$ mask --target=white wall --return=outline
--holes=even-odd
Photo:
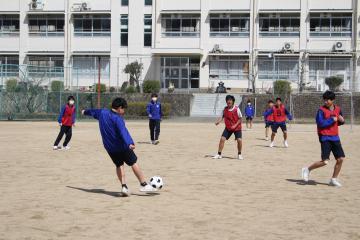
[[[64,37],[45,37],[33,36],[29,36],[27,40],[27,47],[28,51],[37,51],[41,52],[54,51],[59,51],[63,52],[65,50],[64,41]]]
[[[309,0],[309,9],[352,9],[352,0]]]
[[[99,37],[101,36],[93,37],[75,37],[75,35],[72,39],[71,44],[71,52],[78,51],[99,52],[110,52],[110,37]]]
[[[70,5],[70,9],[74,3],[80,3],[85,2],[89,3],[92,12],[93,11],[110,11],[111,9],[111,0],[69,0]],[[56,0],[52,0],[50,1],[54,1]]]
[[[210,10],[250,10],[250,6],[251,4],[250,0],[226,0],[226,2],[217,0],[207,0],[210,2],[209,6]]]
[[[270,9],[274,10],[275,9],[284,9],[291,10],[289,9],[296,10],[300,10],[300,4],[301,0],[259,0],[259,9],[264,10]]]
[[[21,0],[0,0],[0,11],[20,11],[20,4]]]
[[[344,47],[346,51],[351,51],[351,41],[349,38],[345,39],[338,38],[328,39],[322,39],[310,38],[308,44],[308,48],[309,50],[318,51],[326,51],[328,52],[333,50],[333,47],[336,42],[342,42]]]
[[[249,37],[239,38],[228,38],[224,37],[222,38],[216,37],[212,37],[207,40],[208,44],[206,49],[203,51],[208,52],[212,50],[215,44],[219,44],[221,49],[228,52],[239,52],[250,51],[250,39]]]
[[[293,43],[293,46],[295,51],[299,51],[300,47],[299,44],[300,40],[299,37],[259,37],[258,40],[258,49],[261,51],[278,51],[282,50],[286,42],[287,43]]]
[[[182,1],[176,0],[160,0],[159,3],[160,3],[159,8],[162,10],[200,10],[200,6],[201,6],[200,2],[202,1],[198,0],[180,0]],[[143,1],[141,0],[141,2],[145,2]]]
[[[65,0],[46,0],[48,1],[43,1],[45,2],[43,11],[65,11]],[[30,3],[30,0],[29,1]]]
[[[12,51],[16,52],[19,51],[19,36],[2,36],[4,37],[0,37],[0,54],[1,56],[1,51],[7,52]]]

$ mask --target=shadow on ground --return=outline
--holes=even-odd
[[[127,197],[127,196],[120,192],[108,191],[107,191],[103,189],[88,189],[76,187],[68,186],[65,187],[69,188],[74,189],[90,193],[93,193],[102,194],[114,197]],[[144,193],[142,194],[132,193],[130,194],[136,196],[149,197],[159,195],[159,193]]]

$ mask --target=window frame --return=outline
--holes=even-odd
[[[331,14],[331,13],[327,15],[329,16],[321,16],[321,14],[310,14],[309,27],[310,38],[311,37],[352,37],[352,19],[353,17],[351,13],[345,14]],[[332,24],[334,20],[340,20],[341,22],[340,26],[336,26]],[[345,27],[343,26],[343,22],[348,22],[349,27]],[[314,26],[313,21],[316,21],[314,20],[318,20],[318,25]],[[322,23],[326,21],[324,20],[329,21],[329,25],[325,24]],[[347,30],[342,30],[345,29]]]
[[[226,14],[225,16],[221,14],[211,14],[210,17],[210,25],[209,23],[210,30],[210,34],[209,32],[210,37],[248,37],[250,34],[250,14]],[[235,20],[239,21],[239,31],[232,31],[232,27],[237,27],[232,25],[232,21],[237,21]],[[227,30],[222,29],[221,26],[221,22],[225,23],[225,22],[229,23],[227,25]],[[219,24],[217,29],[212,26],[212,21],[218,21]],[[244,21],[245,19],[245,27],[242,26],[242,21]]]
[[[111,35],[111,16],[109,15],[75,15],[73,19],[73,22],[74,36],[79,37],[110,37]],[[94,29],[94,21],[99,21],[101,29]],[[81,26],[78,31],[77,29],[77,21],[81,21]],[[84,28],[84,22],[89,24],[89,28]],[[103,28],[104,24],[104,23],[110,27],[108,28]]]
[[[201,27],[201,22],[200,14],[181,14],[177,16],[179,17],[173,17],[173,15],[169,14],[163,14],[161,17],[162,37],[187,37],[198,38],[200,37]],[[184,21],[190,21],[190,25],[188,26],[184,26]],[[185,29],[189,29],[193,28],[197,31],[182,31]],[[174,21],[179,21],[178,28],[174,27],[174,26],[176,22]],[[167,26],[169,22],[171,26],[170,30],[172,31],[167,31],[168,27]],[[195,28],[193,24],[193,23],[195,22]]]
[[[259,37],[299,37],[300,35],[300,29],[301,25],[300,18],[300,13],[292,14],[279,14],[279,16],[272,16],[274,15],[270,13],[268,14],[260,14],[259,17]],[[282,22],[286,20],[290,21],[289,22],[289,26],[282,26]],[[298,24],[292,24],[292,22],[298,22]],[[268,27],[263,27],[264,25]],[[267,25],[266,21],[268,21]]]

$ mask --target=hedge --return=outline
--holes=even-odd
[[[128,107],[126,110],[125,116],[138,117],[147,117],[148,115],[146,111],[146,109],[148,102],[128,102]],[[162,107],[163,117],[165,117],[165,118],[170,116],[171,108],[171,104],[167,103],[162,103],[161,105]]]

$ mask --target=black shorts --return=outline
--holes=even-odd
[[[344,158],[345,156],[342,146],[340,141],[324,141],[322,142],[321,143],[321,157],[322,161],[331,159],[330,158],[330,157],[331,151],[336,159],[340,158]]]
[[[246,120],[250,121],[253,120],[253,117],[246,117]]]
[[[287,130],[286,124],[280,124],[274,123],[271,125],[272,131],[273,133],[277,133],[278,128],[280,127],[283,132],[286,132]]]
[[[230,131],[225,128],[223,132],[222,137],[225,137],[227,141],[231,136],[233,133],[235,137],[235,141],[237,139],[241,139],[242,137],[242,132],[241,130],[233,132],[234,131]]]
[[[129,166],[130,166],[134,165],[137,161],[137,157],[134,152],[133,150],[129,149],[129,150],[122,152],[114,152],[112,153],[108,152],[108,153],[111,158],[113,162],[116,166],[118,168],[124,164],[125,163]]]
[[[265,124],[265,128],[271,127],[273,124],[274,123],[270,121],[266,121]]]

